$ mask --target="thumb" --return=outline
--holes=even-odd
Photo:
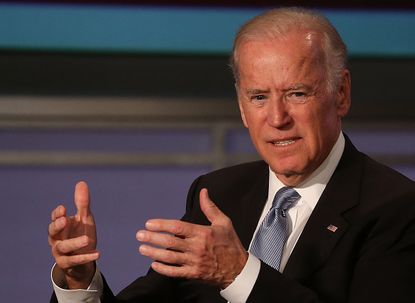
[[[213,224],[219,224],[223,223],[225,222],[223,221],[228,219],[224,213],[218,208],[210,198],[208,194],[208,190],[206,188],[202,188],[204,189],[201,189],[199,197],[200,201],[200,206],[202,211],[209,221]]]
[[[89,214],[90,213],[89,206],[90,201],[89,194],[88,186],[86,182],[82,181],[81,181],[77,183],[75,187],[74,200],[77,211],[76,217],[81,220],[85,219]]]

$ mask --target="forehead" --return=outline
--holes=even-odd
[[[277,73],[286,72],[290,71],[305,72],[306,69],[317,70],[321,72],[320,68],[324,68],[324,52],[322,48],[322,40],[319,34],[311,32],[293,32],[277,38],[269,37],[263,37],[246,39],[240,42],[237,51],[238,70],[244,75],[251,73],[266,72],[272,68]]]

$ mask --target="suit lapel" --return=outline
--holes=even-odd
[[[298,281],[302,281],[319,268],[328,257],[338,241],[346,231],[348,227],[348,222],[344,219],[343,214],[348,210],[358,204],[358,196],[362,168],[361,159],[358,152],[346,137],[346,146],[342,157],[335,171],[318,202],[309,219],[294,249],[284,270],[284,274]]]
[[[241,191],[242,194],[239,199],[238,208],[234,213],[239,214],[232,219],[233,224],[244,247],[248,250],[248,248],[252,238],[267,199],[269,178],[269,169],[265,162],[264,162],[257,174],[252,175],[252,180],[256,180],[254,186],[247,185],[244,189],[248,191]]]

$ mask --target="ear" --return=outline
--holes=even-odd
[[[239,88],[238,83],[235,83],[235,89],[237,94],[238,104],[240,112],[241,118],[245,127],[248,128],[248,125],[243,106],[243,101],[240,92]]]
[[[349,70],[345,69],[343,72],[342,78],[337,94],[337,113],[340,118],[342,118],[346,116],[349,111],[351,104],[351,79]]]

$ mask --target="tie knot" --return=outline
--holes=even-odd
[[[282,214],[285,218],[285,212],[292,207],[295,202],[301,197],[298,193],[297,191],[290,187],[283,187],[276,193],[273,202],[272,208],[280,209]]]

